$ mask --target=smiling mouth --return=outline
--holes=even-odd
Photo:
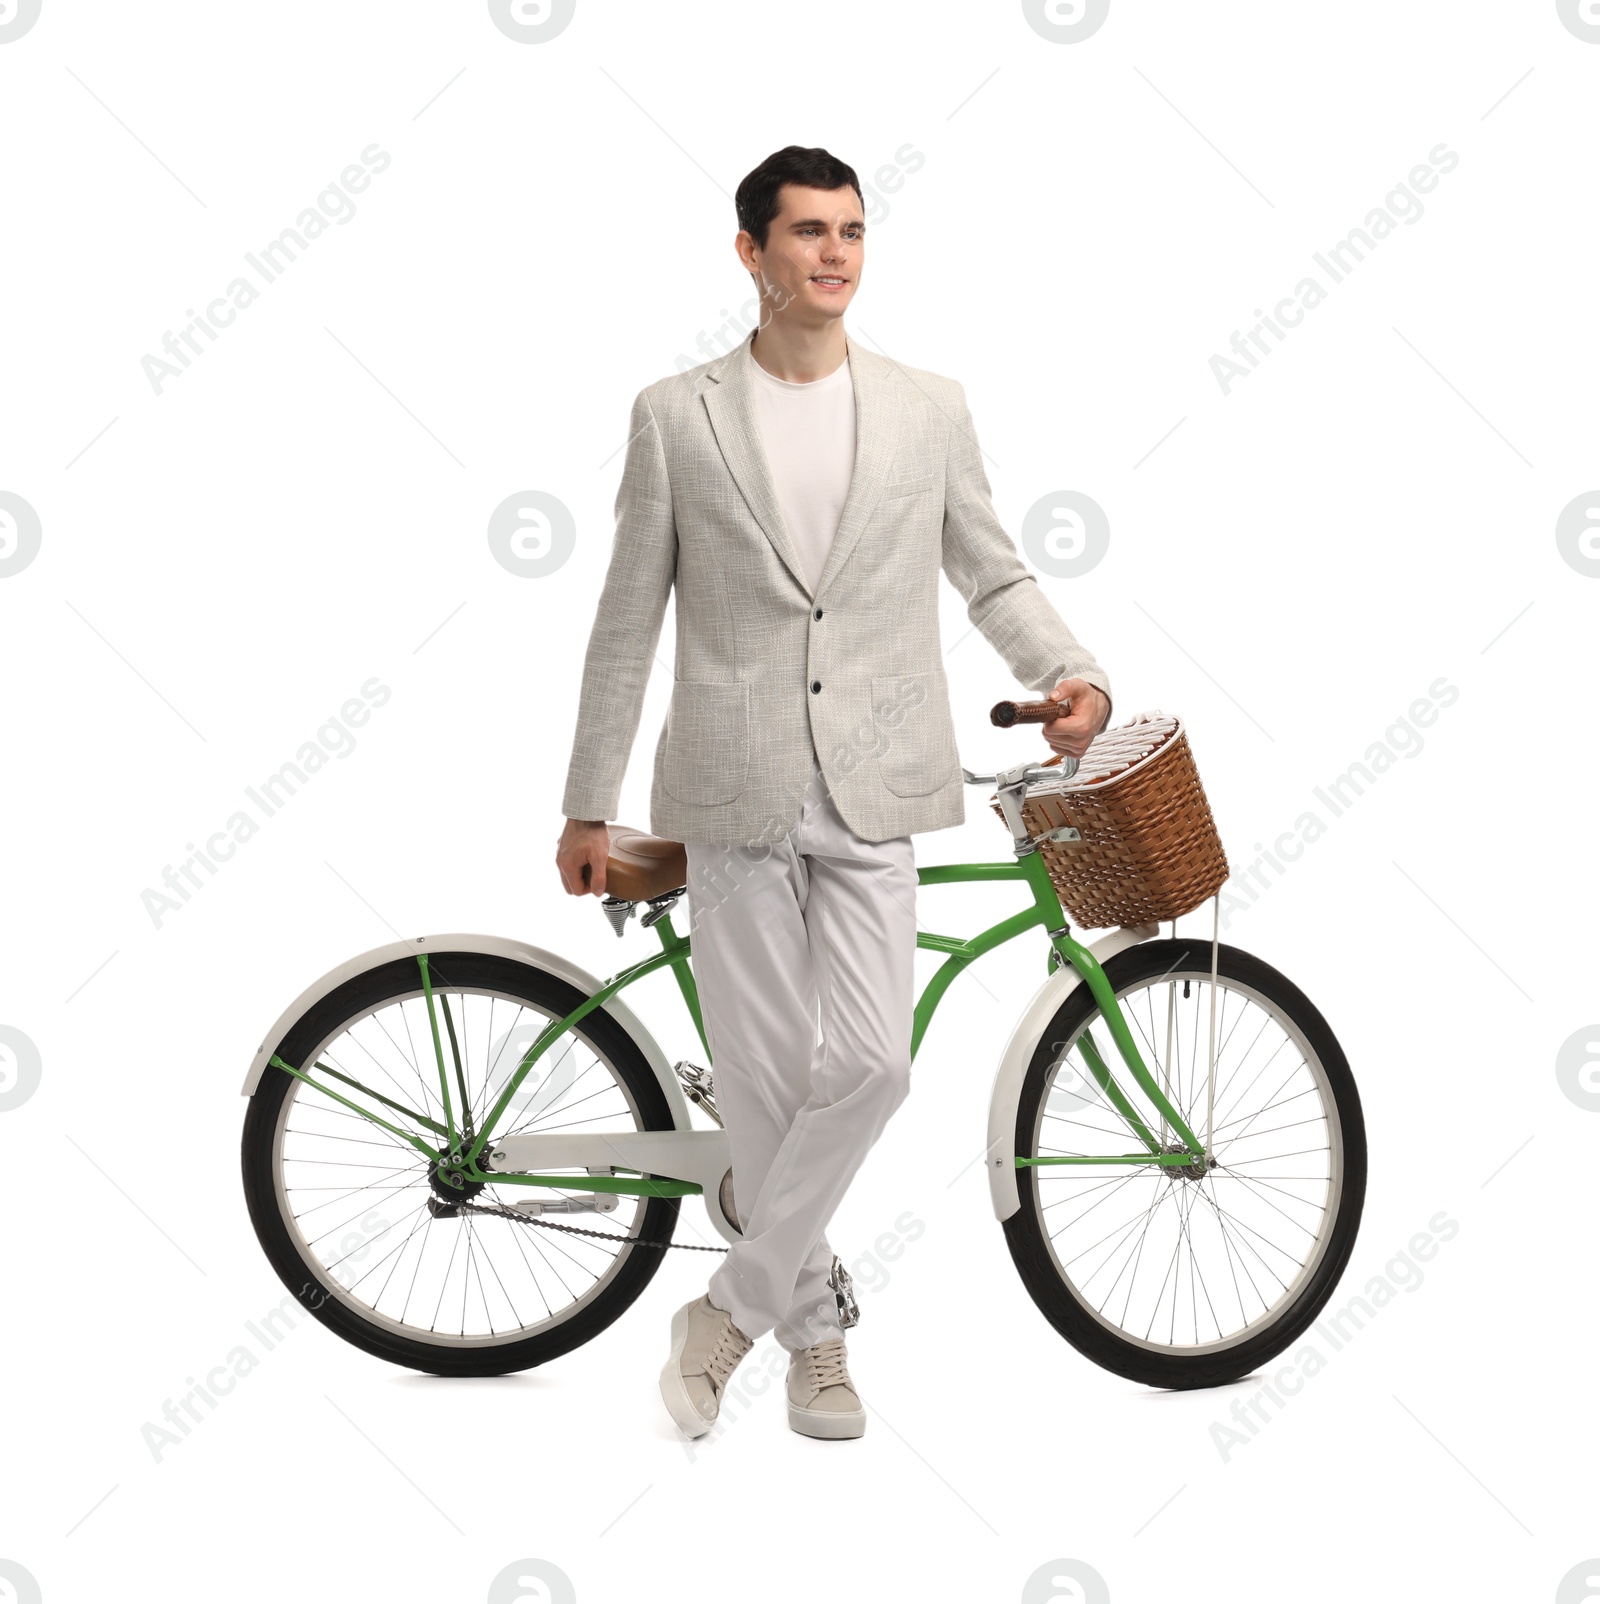
[[[828,275],[817,275],[812,277],[810,281],[826,287],[842,287],[847,282],[843,277]]]

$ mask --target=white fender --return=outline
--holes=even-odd
[[[252,1096],[271,1057],[288,1031],[311,1007],[347,981],[372,968],[417,954],[455,951],[486,954],[513,960],[551,973],[567,981],[587,995],[602,988],[603,982],[558,954],[512,939],[486,935],[458,934],[400,940],[351,958],[309,986],[279,1017],[256,1052],[242,1088],[243,1095]],[[643,1052],[667,1100],[675,1129],[691,1129],[690,1111],[676,1073],[645,1026],[619,997],[614,997],[601,1006]]]
[[[1085,982],[1074,967],[1064,963],[1051,973],[1020,1017],[1009,1038],[996,1075],[988,1117],[986,1158],[992,1203],[996,1218],[1003,1222],[1020,1208],[1014,1147],[1018,1107],[1024,1079],[1042,1033],[1070,993]],[[1102,966],[1118,953],[1157,935],[1159,926],[1154,922],[1132,927],[1124,926],[1088,945]]]

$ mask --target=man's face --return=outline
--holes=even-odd
[[[786,184],[779,189],[779,212],[770,224],[766,248],[758,247],[749,233],[741,230],[735,241],[743,265],[755,275],[762,295],[761,323],[777,314],[805,326],[819,326],[842,315],[856,291],[863,263],[865,226],[860,200],[850,186],[831,191]]]

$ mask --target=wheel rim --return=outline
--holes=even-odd
[[[430,1162],[423,1154],[295,1077],[280,1108],[273,1140],[273,1176],[278,1208],[300,1256],[324,1292],[367,1323],[407,1339],[446,1348],[473,1349],[517,1343],[572,1320],[614,1281],[631,1248],[494,1216],[435,1217],[428,1208]],[[443,1123],[426,1001],[420,989],[384,999],[337,1026],[303,1062],[328,1065]],[[644,1129],[643,1118],[620,1073],[605,1053],[575,1027],[541,1056],[505,1110],[494,1138],[528,1132]],[[433,986],[435,1009],[451,1011],[477,1130],[531,1043],[559,1014],[493,986]],[[650,1199],[620,1196],[614,1213],[556,1214],[557,1223],[628,1236],[638,1234]],[[472,1200],[480,1205],[594,1196],[576,1191],[488,1182]],[[403,1128],[408,1122],[390,1109],[382,1116]],[[447,1045],[453,1103],[459,1100]]]
[[[1343,1142],[1337,1107],[1326,1069],[1302,1030],[1282,1007],[1249,985],[1218,975],[1213,1153],[1217,1165],[1202,1180],[1149,1165],[1033,1165],[1041,1236],[1063,1285],[1082,1309],[1120,1339],[1152,1352],[1190,1357],[1236,1348],[1273,1324],[1293,1305],[1329,1249],[1344,1187]],[[1035,1114],[1029,1157],[1138,1152],[1142,1146],[1106,1098],[1083,1055],[1086,1036],[1157,1139],[1176,1147],[1174,1132],[1133,1084],[1098,1011],[1075,1031],[1050,1066]],[[1205,967],[1133,982],[1116,992],[1143,1060],[1192,1132],[1205,1140],[1210,973]]]

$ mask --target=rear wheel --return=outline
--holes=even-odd
[[[1214,1386],[1241,1378],[1288,1346],[1309,1327],[1339,1281],[1353,1247],[1365,1193],[1366,1147],[1360,1102],[1346,1059],[1325,1020],[1300,990],[1270,966],[1236,948],[1219,946],[1211,1166],[1162,1167],[1152,1164],[1036,1164],[1017,1168],[1021,1208],[1003,1225],[1013,1258],[1034,1301],[1060,1334],[1097,1364],[1138,1382],[1174,1389]],[[1087,985],[1071,992],[1037,1044],[1023,1087],[1015,1135],[1015,1153],[1032,1159],[1138,1153],[1143,1148],[1090,1067],[1096,1059],[1110,1070],[1160,1147],[1179,1153],[1184,1147],[1129,1077]],[[1211,944],[1180,939],[1142,944],[1114,956],[1105,967],[1141,1056],[1190,1130],[1206,1139]]]
[[[517,1219],[461,1211],[424,1154],[292,1075],[269,1064],[250,1103],[241,1144],[245,1190],[257,1236],[279,1276],[303,1307],[348,1342],[390,1362],[441,1375],[489,1375],[525,1369],[566,1353],[606,1329],[638,1297],[661,1262],[662,1250],[546,1230]],[[417,962],[409,958],[384,964],[341,985],[291,1026],[276,1054],[359,1102],[362,1095],[310,1067],[322,1064],[443,1123],[431,1030]],[[480,1125],[530,1044],[547,1025],[578,1007],[584,995],[562,978],[503,957],[474,953],[430,954],[430,976],[442,1041],[454,1031],[474,1122]],[[672,1130],[670,1107],[642,1051],[612,1018],[596,1009],[540,1057],[492,1133]],[[671,1241],[679,1200],[623,1196],[613,1212],[560,1214],[557,1222],[660,1243]],[[569,1197],[584,1204],[596,1194],[482,1182],[469,1200],[481,1207]],[[403,1128],[411,1123],[387,1108],[373,1110]]]

